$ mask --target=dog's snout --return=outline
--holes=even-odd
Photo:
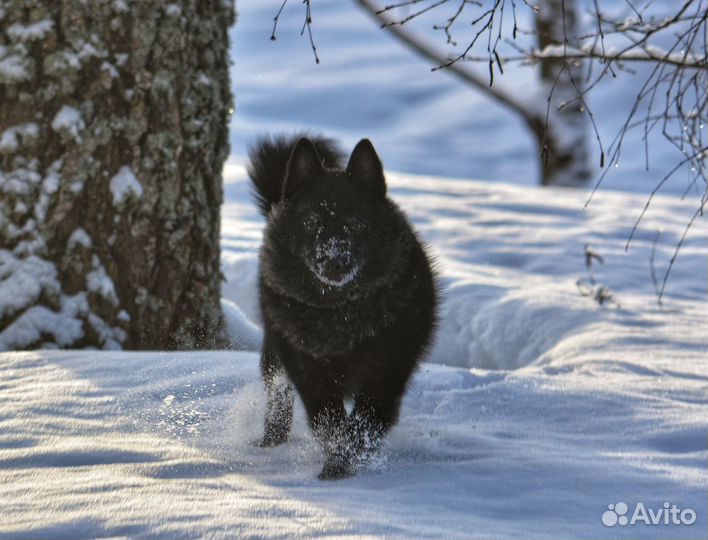
[[[327,259],[323,263],[325,273],[335,278],[336,278],[350,271],[352,264],[351,258],[343,255],[338,255]]]
[[[320,243],[315,247],[313,271],[321,281],[337,285],[350,282],[355,277],[358,269],[358,265],[352,252],[352,246],[350,240],[336,237],[332,237]]]
[[[334,258],[331,262],[332,268],[336,271],[340,272],[346,269],[349,264],[346,258],[341,256],[339,256]]]

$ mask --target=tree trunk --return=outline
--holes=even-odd
[[[548,185],[584,186],[592,177],[592,169],[588,156],[587,123],[582,104],[576,97],[583,87],[582,65],[578,60],[548,59],[540,61],[540,76],[545,94],[550,97],[549,119],[547,127],[545,119],[541,122],[537,119],[528,123],[535,134],[541,156],[541,184]],[[567,37],[569,47],[577,46],[578,13],[576,0],[542,0],[538,5],[539,9],[536,16],[536,25],[538,48],[542,50],[549,45],[562,45]]]
[[[220,298],[219,237],[223,163],[228,153],[227,123],[232,104],[228,72],[228,29],[234,18],[233,2],[226,0],[122,0],[87,2],[80,0],[5,0],[0,8],[0,350],[43,346],[148,349],[215,347],[225,344]]]

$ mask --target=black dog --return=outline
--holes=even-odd
[[[341,152],[333,141],[321,137],[260,139],[250,152],[249,175],[255,187],[258,205],[268,221],[260,254],[260,299],[265,331],[261,366],[268,397],[263,446],[273,446],[286,442],[291,425],[293,400],[291,380],[302,399],[313,431],[323,446],[327,456],[320,479],[348,477],[397,420],[401,399],[409,379],[430,342],[436,322],[436,282],[428,256],[400,209],[387,196],[382,165],[369,139],[359,141],[344,170]],[[347,398],[355,404],[350,414],[344,409]]]

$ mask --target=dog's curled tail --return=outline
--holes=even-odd
[[[257,206],[262,214],[267,217],[273,204],[279,202],[282,198],[283,185],[289,160],[293,149],[299,140],[304,137],[309,139],[314,145],[325,168],[342,168],[345,156],[335,140],[324,137],[304,133],[290,136],[285,135],[265,136],[259,137],[249,148],[249,163],[247,171],[254,187],[254,192]]]

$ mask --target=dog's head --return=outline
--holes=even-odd
[[[407,227],[402,225],[403,218],[399,210],[386,196],[386,184],[380,159],[370,141],[364,138],[357,144],[344,171],[331,170],[324,167],[315,147],[307,138],[301,138],[295,146],[289,159],[281,201],[271,214],[266,234],[266,256],[263,261],[268,280],[295,296],[320,297],[343,295],[352,296],[390,276],[399,260]]]

